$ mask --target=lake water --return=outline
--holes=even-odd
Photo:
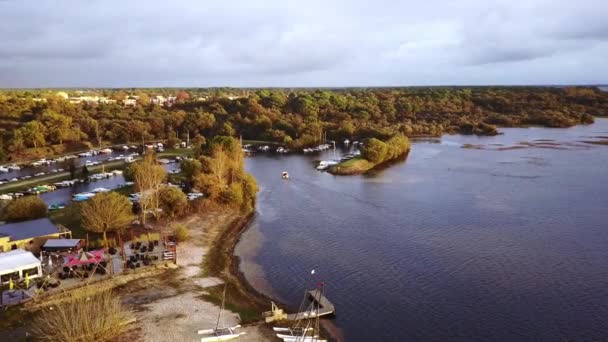
[[[489,137],[445,135],[441,139],[415,142],[407,160],[369,176],[338,177],[314,170],[313,159],[330,159],[332,151],[316,156],[291,155],[285,156],[260,155],[247,159],[246,166],[260,184],[256,218],[236,248],[245,275],[256,288],[295,307],[299,305],[305,285],[314,286],[309,271],[316,268],[316,280],[325,281],[327,297],[337,306],[337,314],[333,320],[348,341],[587,341],[608,339],[608,147],[581,142],[608,139],[608,119],[597,119],[595,124],[564,129],[501,129],[504,135]],[[284,182],[279,176],[285,169],[292,178]]]

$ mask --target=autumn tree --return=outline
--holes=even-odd
[[[183,191],[178,188],[174,187],[166,187],[160,190],[160,206],[164,215],[172,218],[184,214],[188,206],[188,200],[186,196]]]
[[[153,216],[157,217],[157,213],[160,205],[160,189],[162,184],[166,177],[166,171],[164,167],[157,162],[155,155],[153,151],[146,151],[142,160],[139,161],[132,164],[131,168],[136,191],[140,193],[139,203],[141,210],[141,221],[143,225],[145,225],[146,215],[148,211],[152,211]]]
[[[367,140],[361,151],[362,157],[369,161],[373,163],[381,163],[386,157],[388,149],[386,143],[382,142],[382,141],[375,138]]]
[[[5,221],[18,221],[35,219],[45,217],[47,213],[47,205],[40,197],[34,196],[25,196],[17,199],[11,202],[6,208],[3,216]]]
[[[81,209],[82,225],[89,231],[103,234],[104,243],[107,247],[107,232],[121,232],[128,227],[133,218],[131,209],[132,205],[126,197],[115,192],[105,192],[98,194],[86,202],[82,204]]]

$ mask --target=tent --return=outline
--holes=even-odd
[[[9,283],[10,278],[25,279],[27,274],[29,274],[29,279],[42,276],[41,262],[31,252],[19,249],[7,252],[0,253],[0,283],[5,284]]]
[[[95,264],[99,263],[105,259],[103,250],[97,250],[93,251],[88,252],[82,251],[78,253],[71,255],[67,257],[64,266],[71,267],[82,265]]]
[[[45,252],[58,252],[75,250],[79,249],[80,245],[82,241],[81,239],[50,239],[45,242],[42,248]]]

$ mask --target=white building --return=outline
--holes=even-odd
[[[42,277],[42,272],[41,263],[39,259],[35,257],[32,253],[21,249],[17,249],[8,252],[0,253],[0,283],[5,284],[9,283],[9,279],[20,280],[25,279],[27,273],[30,278]]]

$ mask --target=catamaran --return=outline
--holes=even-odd
[[[240,333],[235,330],[241,326],[237,325],[232,327],[219,327],[221,322],[223,326],[222,313],[224,309],[225,304],[226,290],[227,286],[225,283],[223,294],[222,302],[217,321],[215,328],[199,330],[197,334],[206,335],[212,335],[210,336],[201,338],[201,342],[208,342],[225,341],[234,339],[246,334],[244,331]]]
[[[313,300],[302,315],[302,317],[298,319],[293,327],[286,328],[282,327],[273,327],[273,329],[276,333],[276,336],[282,339],[286,342],[327,342],[327,340],[321,339],[316,335],[320,332],[319,325],[319,316],[320,304],[318,300]],[[317,286],[316,292],[313,297],[316,298],[322,298],[324,283],[319,283]],[[303,309],[309,291],[305,291],[304,298],[300,306],[300,310]],[[311,270],[311,275],[315,275],[315,270]]]

